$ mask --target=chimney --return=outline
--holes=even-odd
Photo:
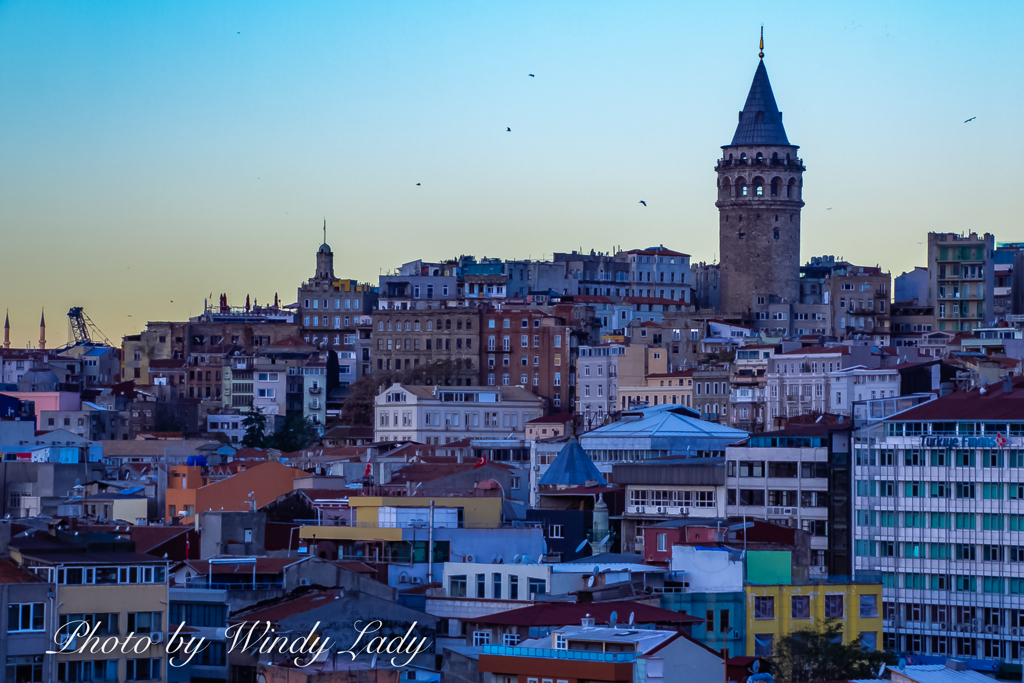
[[[1004,376],[1002,380],[1002,387],[1003,393],[1012,393],[1012,379],[1008,376]]]
[[[582,620],[582,627],[586,628],[595,627],[595,619],[588,613]]]
[[[953,382],[941,382],[939,389],[939,397],[945,396],[949,394],[953,391]]]

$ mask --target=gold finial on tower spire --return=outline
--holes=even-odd
[[[763,24],[761,27],[761,33],[759,47],[759,58],[763,59],[764,55],[763,49],[764,51],[763,28]]]

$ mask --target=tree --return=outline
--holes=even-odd
[[[242,425],[245,431],[242,442],[243,447],[263,447],[265,442],[266,418],[258,407],[251,405],[249,409],[245,414],[242,421]]]
[[[882,663],[895,664],[896,658],[893,653],[865,649],[859,636],[847,645],[842,642],[844,621],[837,619],[828,619],[818,624],[816,629],[799,630],[784,637],[777,644],[774,665],[777,680],[793,683],[873,678]]]
[[[331,394],[334,389],[338,388],[340,381],[340,366],[337,353],[332,348],[328,352],[328,356],[326,364],[326,376],[325,399],[329,399]]]
[[[290,453],[298,451],[311,445],[319,439],[319,434],[314,424],[300,413],[294,412],[287,415],[281,429],[270,437],[266,443],[267,447]]]

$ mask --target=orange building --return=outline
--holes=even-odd
[[[176,517],[183,524],[194,524],[197,511],[212,510],[240,511],[248,509],[251,492],[257,508],[261,507],[292,491],[294,479],[311,475],[295,468],[291,468],[272,461],[244,466],[231,476],[212,481],[207,468],[196,466],[174,466],[169,468],[166,495],[166,517],[168,521]]]

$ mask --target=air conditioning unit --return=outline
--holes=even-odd
[[[312,583],[311,582],[309,578],[300,578],[299,583],[300,586],[308,586]]]
[[[940,631],[941,630],[946,630],[946,624],[944,623],[940,623],[938,627]]]
[[[1011,635],[1016,636],[1020,635],[1020,629],[1016,627],[1015,627],[1011,629]]]
[[[155,644],[163,642],[164,638],[164,632],[154,632],[149,635],[150,640]]]
[[[533,468],[534,471],[538,471],[538,473],[540,469],[540,465],[534,465]]]
[[[663,513],[665,512],[665,508],[663,507],[657,507],[657,512],[659,513]]]
[[[465,557],[465,561],[468,562],[474,562],[474,556],[472,555],[466,555]]]
[[[997,632],[997,627],[993,625],[987,625],[985,629],[986,632],[991,634]]]
[[[412,578],[412,583],[415,585],[421,585],[423,582],[423,578],[418,576]]]

